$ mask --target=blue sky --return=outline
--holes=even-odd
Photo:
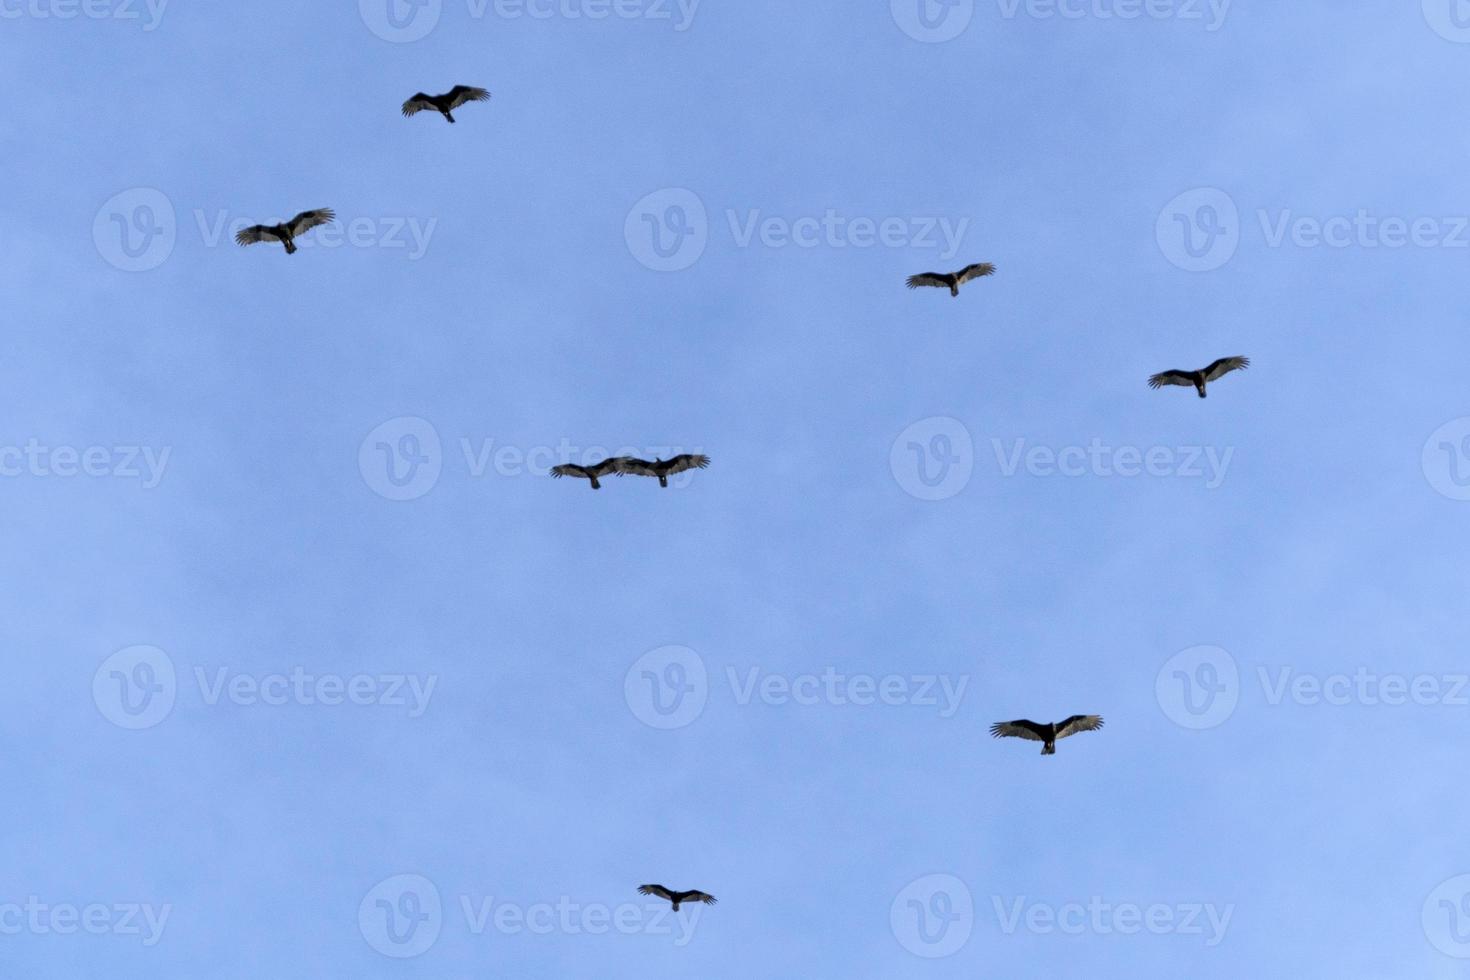
[[[8,679],[0,694],[10,818],[0,830],[0,975],[31,978],[633,976],[967,978],[1086,969],[1096,976],[1470,977],[1470,850],[1466,850],[1464,552],[1470,541],[1470,402],[1464,376],[1470,11],[1464,5],[1075,0],[1061,2],[546,0],[217,4],[0,0],[0,80],[13,97],[0,136],[10,178],[0,211],[6,333],[0,364],[0,492],[13,571],[0,595]],[[551,481],[547,466],[617,452],[708,452],[715,464],[662,490],[650,480]],[[1108,725],[1040,759],[1035,743],[990,740],[992,721],[1101,712]],[[326,205],[339,214],[294,254],[231,243],[235,227]],[[1237,353],[1254,361],[1198,399],[1186,388],[1149,392],[1147,375]],[[459,82],[493,90],[451,125],[397,106]],[[906,275],[978,261],[1001,268],[960,295],[903,289]],[[721,902],[672,918],[635,893],[643,881],[711,891]]]

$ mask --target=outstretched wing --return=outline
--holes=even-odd
[[[625,457],[610,457],[595,465],[587,468],[594,476],[601,477],[616,473],[620,473]]]
[[[913,289],[921,287],[934,287],[949,288],[951,284],[950,277],[943,274],[929,272],[910,276],[906,282],[908,288]]]
[[[961,285],[978,278],[993,275],[997,267],[992,263],[979,263],[970,265],[958,273],[958,280]]]
[[[1101,716],[1095,715],[1074,715],[1067,719],[1058,726],[1057,738],[1063,738],[1081,732],[1089,732],[1103,728],[1103,720]]]
[[[654,884],[644,884],[637,889],[640,894],[652,896],[664,899],[670,901],[674,899],[673,893],[662,885]]]
[[[1006,737],[1014,737],[1036,741],[1045,741],[1046,739],[1042,726],[1028,720],[1018,720],[1010,722],[998,723],[991,726],[990,731],[993,737],[997,738]]]
[[[573,464],[564,464],[552,468],[551,475],[555,478],[571,477],[584,478],[590,478],[591,474],[586,468]]]
[[[1232,371],[1248,368],[1250,363],[1249,358],[1237,356],[1219,359],[1206,368],[1203,373],[1207,381],[1213,381]]]
[[[255,225],[240,230],[234,238],[239,246],[246,246],[265,241],[275,242],[280,241],[279,235],[270,227],[262,225]]]
[[[680,902],[700,902],[711,905],[716,904],[717,900],[713,896],[698,890],[692,890],[682,893],[679,897]]]
[[[426,93],[420,92],[403,103],[402,110],[404,116],[408,117],[422,111],[433,110],[437,108]]]
[[[491,93],[484,88],[460,85],[456,85],[447,95],[449,102],[449,106],[451,110],[471,101],[488,101],[491,97]]]
[[[293,236],[299,236],[311,229],[335,220],[335,212],[329,208],[323,208],[303,212],[292,218],[288,225]]]
[[[1151,388],[1156,389],[1169,385],[1178,386],[1193,387],[1195,383],[1193,376],[1188,372],[1177,370],[1171,370],[1152,375],[1148,383]]]
[[[654,465],[648,461],[633,457],[618,457],[617,475],[634,475],[651,477],[657,475]]]
[[[684,454],[673,458],[663,464],[662,468],[666,474],[675,474],[684,472],[691,469],[703,469],[709,467],[711,460],[707,455]]]

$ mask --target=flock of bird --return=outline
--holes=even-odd
[[[601,490],[601,480],[610,476],[637,476],[657,478],[661,487],[668,487],[669,476],[710,466],[710,457],[702,454],[683,454],[668,460],[649,461],[631,456],[611,457],[593,465],[562,464],[550,470],[555,479],[567,477],[589,480],[592,490]],[[1098,715],[1074,715],[1061,722],[1043,724],[1024,719],[993,724],[989,731],[994,738],[1012,737],[1043,743],[1041,755],[1055,755],[1057,741],[1077,733],[1101,730],[1104,719]],[[335,220],[335,212],[328,207],[302,212],[281,224],[248,226],[237,233],[236,240],[241,247],[262,242],[280,242],[288,255],[298,250],[294,240],[310,230]],[[1221,358],[1201,370],[1167,370],[1151,376],[1147,382],[1153,390],[1168,386],[1194,387],[1201,399],[1207,397],[1207,386],[1230,372],[1247,368],[1251,361],[1244,356]],[[424,111],[437,111],[451,124],[456,122],[453,111],[471,102],[489,101],[492,93],[480,87],[456,85],[448,92],[434,96],[419,92],[402,104],[402,115],[407,118]],[[953,273],[924,272],[907,277],[907,288],[935,287],[948,289],[952,297],[958,297],[962,285],[996,274],[995,264],[975,263]],[[655,883],[639,886],[638,893],[669,901],[676,912],[685,902],[715,904],[716,898],[700,890],[676,891]]]

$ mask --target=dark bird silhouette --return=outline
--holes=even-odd
[[[483,88],[461,85],[457,85],[447,93],[432,96],[419,92],[403,103],[402,110],[404,116],[408,117],[422,111],[437,110],[451,123],[457,122],[451,112],[470,101],[488,101],[491,97],[491,93]]]
[[[600,479],[614,473],[620,472],[620,468],[626,457],[614,457],[605,460],[591,467],[569,464],[558,465],[550,471],[554,478],[572,477],[590,480],[592,489],[597,490],[601,489]]]
[[[1103,728],[1103,718],[1097,715],[1074,715],[1060,723],[1043,725],[1027,720],[998,723],[991,726],[990,732],[994,738],[1013,737],[1045,742],[1041,755],[1051,755],[1056,753],[1055,741],[1080,732],[1094,731]]]
[[[959,287],[975,279],[992,275],[996,272],[996,266],[991,263],[980,263],[970,265],[956,273],[935,273],[931,272],[910,276],[907,280],[907,288],[914,289],[921,287],[947,287],[955,298],[959,295]]]
[[[257,243],[278,241],[283,243],[287,254],[294,254],[298,249],[293,240],[311,229],[335,220],[335,212],[329,208],[323,208],[300,213],[287,222],[275,225],[256,225],[245,228],[238,232],[235,240],[241,247]]]
[[[1250,364],[1249,358],[1237,356],[1219,359],[1203,370],[1197,371],[1170,370],[1153,375],[1149,380],[1149,386],[1154,389],[1169,386],[1195,387],[1200,398],[1207,398],[1207,383],[1218,379],[1231,371],[1248,368]]]
[[[713,896],[701,891],[695,890],[678,892],[672,891],[661,885],[653,884],[641,885],[638,890],[640,894],[653,896],[667,900],[672,903],[672,910],[677,912],[683,902],[700,902],[712,905],[718,902]]]
[[[683,454],[666,461],[659,459],[652,462],[631,457],[624,457],[618,471],[619,475],[631,475],[657,477],[661,487],[668,487],[668,477],[692,469],[702,469],[708,467],[711,461],[707,455]]]

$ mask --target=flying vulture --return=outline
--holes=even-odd
[[[638,892],[644,895],[650,895],[670,901],[672,905],[672,910],[677,912],[683,902],[700,902],[712,905],[717,901],[713,896],[701,891],[695,890],[676,892],[672,891],[661,885],[655,884],[646,884],[639,887]]]
[[[1051,755],[1056,753],[1055,741],[1080,732],[1094,731],[1103,727],[1103,718],[1097,715],[1075,715],[1062,722],[1045,725],[1026,720],[999,723],[992,725],[990,730],[993,738],[1014,737],[1045,742],[1041,755]]]
[[[335,212],[329,208],[323,208],[300,213],[285,223],[274,225],[256,225],[242,229],[235,235],[237,244],[244,246],[266,241],[283,243],[287,254],[294,254],[297,250],[294,239],[311,229],[335,220]]]
[[[661,487],[668,487],[668,476],[692,469],[702,469],[708,467],[711,461],[707,455],[698,455],[684,454],[667,461],[657,459],[651,463],[645,460],[629,457],[624,458],[618,470],[619,475],[631,475],[657,477]]]
[[[997,269],[993,263],[979,263],[970,265],[958,272],[945,274],[931,272],[910,276],[907,281],[908,288],[913,289],[921,287],[947,287],[955,298],[959,295],[959,287],[977,278],[993,275]]]
[[[447,93],[433,96],[420,92],[402,104],[403,116],[408,117],[422,111],[435,110],[441,113],[449,123],[456,123],[451,111],[471,101],[488,101],[492,94],[484,88],[457,85]]]
[[[1207,398],[1206,386],[1208,382],[1214,381],[1231,371],[1248,368],[1250,364],[1249,358],[1237,356],[1219,359],[1207,367],[1199,371],[1170,370],[1153,375],[1149,380],[1149,386],[1154,389],[1169,386],[1195,387],[1200,398]]]
[[[590,480],[592,489],[597,490],[601,489],[600,479],[614,473],[619,473],[626,457],[612,457],[590,467],[586,467],[573,464],[567,464],[556,466],[551,471],[553,478],[572,477]]]

